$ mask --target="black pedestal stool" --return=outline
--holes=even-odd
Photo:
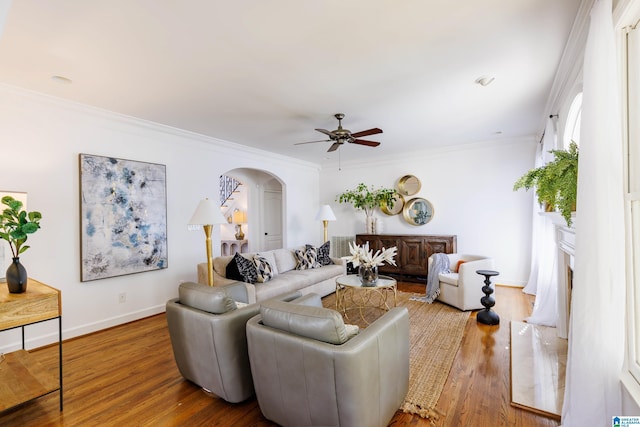
[[[491,295],[494,291],[491,286],[491,277],[499,275],[499,272],[491,270],[476,270],[477,274],[485,276],[484,285],[482,289],[485,295],[481,299],[481,304],[486,308],[477,313],[477,322],[488,325],[497,325],[500,321],[499,317],[495,311],[491,311],[491,307],[495,306],[495,300]]]

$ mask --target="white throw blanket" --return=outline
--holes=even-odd
[[[436,253],[432,255],[432,262],[429,268],[427,279],[426,294],[424,297],[412,297],[411,300],[426,302],[430,304],[437,299],[440,293],[439,278],[439,273],[450,273],[450,265],[448,256],[443,253]]]

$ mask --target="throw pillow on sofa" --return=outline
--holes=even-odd
[[[317,261],[317,254],[316,249],[309,245],[306,245],[305,250],[297,249],[293,252],[296,259],[296,270],[303,270],[316,268],[321,266]]]
[[[254,255],[253,260],[256,269],[257,275],[257,282],[262,283],[267,282],[272,279],[274,275],[273,270],[271,265],[267,259],[263,257],[258,255]]]
[[[243,282],[255,284],[258,280],[256,267],[252,261],[248,259],[236,252],[233,259],[229,262],[236,264],[240,275]]]
[[[321,266],[329,265],[334,264],[330,257],[330,241],[328,241],[319,247],[314,247],[310,245],[306,244],[306,250],[313,249],[315,250],[317,257],[317,263]]]
[[[234,256],[229,262],[226,267],[225,273],[225,277],[232,280],[240,281],[244,281],[244,277],[241,274],[238,268],[238,265]]]

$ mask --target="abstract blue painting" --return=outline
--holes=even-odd
[[[85,154],[80,154],[81,240],[81,281],[87,281],[166,268],[168,264],[166,206],[166,166],[164,165]]]

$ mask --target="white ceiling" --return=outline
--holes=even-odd
[[[363,159],[446,145],[463,144],[539,134],[554,76],[581,0],[341,0],[257,0],[231,1],[207,0],[13,0],[0,41],[0,81],[9,84],[206,135],[322,164],[336,161],[337,153],[325,153],[331,142],[293,146],[298,142],[326,139],[313,128],[336,129],[335,113],[346,113],[342,126],[354,132],[379,126],[385,133],[363,138],[382,142],[377,149],[349,144],[340,147],[342,160]],[[473,83],[480,76],[496,77],[494,82],[486,87]],[[62,84],[51,79],[54,74],[70,78],[73,84]]]

